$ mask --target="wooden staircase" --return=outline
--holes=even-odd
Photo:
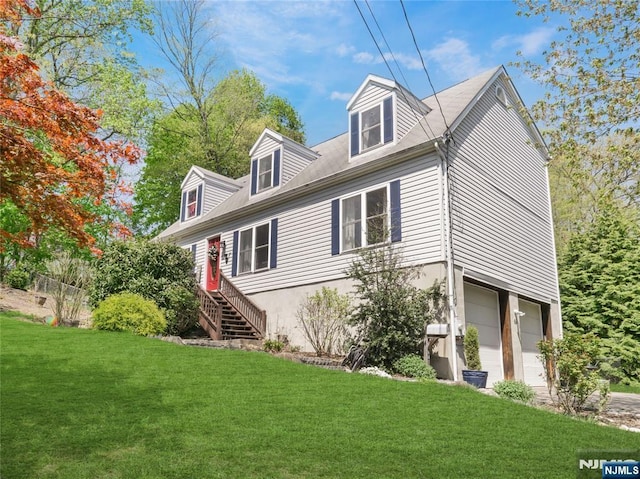
[[[198,320],[200,324],[210,337],[215,340],[248,339],[252,340],[263,339],[266,328],[266,313],[241,292],[221,273],[220,278],[220,289],[216,291],[207,291],[199,286],[196,291],[200,304]]]

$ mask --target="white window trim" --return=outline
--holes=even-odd
[[[184,221],[188,221],[198,217],[198,192],[199,185],[194,186],[196,187],[190,189],[186,191],[185,202],[186,200],[185,209],[185,217]],[[195,201],[192,203],[189,202],[189,195],[191,192],[195,192]],[[189,205],[194,204],[194,214],[189,216]],[[203,188],[203,197],[204,195],[204,186]]]
[[[256,178],[256,194],[266,191],[273,188],[274,178],[274,152],[269,153],[271,154],[257,158],[257,162],[256,167],[257,167]],[[270,165],[269,171],[270,175],[270,185],[264,188],[260,188],[260,162],[269,157]]]
[[[358,137],[359,141],[358,148],[358,153],[354,155],[349,154],[349,162],[369,153],[381,147],[395,145],[397,142],[397,130],[398,120],[397,116],[398,106],[397,94],[393,92],[384,97],[378,102],[367,108],[357,109],[351,110],[350,113],[358,114]],[[381,131],[380,142],[376,145],[364,149],[362,143],[362,113],[370,110],[378,106],[380,113],[380,125]],[[392,141],[384,143],[385,128],[383,103],[388,98],[392,98],[392,115],[393,119],[392,136]],[[349,123],[349,153],[351,150],[351,123]]]
[[[360,153],[364,153],[376,149],[384,144],[384,133],[383,102],[381,102],[376,105],[372,106],[369,108],[359,111],[359,135]],[[364,137],[363,118],[363,114],[377,108],[378,112],[379,120],[380,138],[378,143],[374,145],[364,148]]]
[[[237,267],[237,276],[260,272],[269,270],[271,263],[271,227],[272,221],[271,219],[267,221],[258,223],[243,229],[238,229],[238,248],[236,261]],[[265,268],[255,269],[256,245],[256,228],[266,225],[268,228],[268,232],[267,236],[268,240],[267,245],[267,265]],[[250,229],[252,231],[251,258],[251,266],[250,270],[244,271],[240,271],[241,267],[240,257],[241,251],[241,237],[243,232],[249,231]]]
[[[386,188],[386,230],[390,232],[391,226],[390,183],[386,183],[343,196],[339,198],[339,239],[340,253],[357,251],[361,249],[385,244],[390,242],[390,237],[378,243],[367,244],[366,238],[367,234],[366,229],[366,194],[370,192]],[[355,197],[360,195],[361,213],[361,226],[360,230],[361,238],[361,246],[347,249],[343,248],[343,226],[344,214],[343,201],[347,199]]]
[[[257,168],[255,179],[256,177],[255,193],[252,195],[255,196],[274,189],[280,188],[282,181],[283,159],[283,152],[282,148],[275,148],[271,153],[263,156],[257,157],[253,157],[252,160],[256,160],[256,170]],[[268,158],[266,157],[270,157],[271,165],[270,171],[271,173],[271,180],[270,182],[271,186],[261,189],[259,186],[260,182],[259,181],[260,175],[259,168],[261,159]],[[280,151],[280,176],[279,181],[277,186],[274,186],[274,182],[276,178],[275,173],[274,156],[276,151]]]

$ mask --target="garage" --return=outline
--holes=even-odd
[[[503,371],[498,292],[468,283],[464,283],[464,301],[466,326],[473,325],[479,330],[480,356],[483,370],[488,371],[487,387],[491,387],[494,383],[503,379]]]
[[[519,302],[519,309],[525,316],[520,316],[519,323],[519,327],[525,383],[532,386],[543,386],[547,384],[543,378],[544,369],[542,363],[538,358],[539,352],[537,344],[543,337],[541,310],[540,305],[535,303],[520,299]]]

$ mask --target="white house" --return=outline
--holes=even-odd
[[[236,181],[194,166],[183,182],[181,218],[158,236],[192,250],[201,273],[201,284],[226,310],[241,309],[235,325],[227,328],[272,336],[286,333],[293,344],[308,347],[294,314],[304,297],[326,285],[344,292],[352,290],[344,272],[360,248],[380,242],[379,228],[390,230],[391,241],[401,245],[406,265],[419,266],[423,273],[419,282],[427,288],[437,279],[446,280],[449,301],[448,328],[436,344],[431,360],[441,376],[457,379],[464,364],[460,339],[469,323],[478,326],[483,368],[489,371],[489,384],[502,379],[523,379],[531,384],[542,384],[536,341],[562,335],[545,145],[504,68],[500,66],[422,100],[394,81],[370,74],[347,103],[346,133],[309,148],[268,129],[264,131],[251,150],[251,174]],[[221,321],[211,306],[209,310],[209,333],[221,336]],[[253,302],[258,312],[246,313]],[[241,323],[249,315],[249,326]]]

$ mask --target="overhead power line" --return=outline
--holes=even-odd
[[[420,49],[419,49],[415,35],[408,18],[407,12],[405,8],[403,0],[399,0],[404,14],[405,20],[412,36],[413,42],[421,61],[422,67],[427,77],[429,83],[432,89],[434,97],[436,101],[443,119],[445,126],[447,132],[449,132],[450,128],[446,120],[442,107],[438,98],[430,76],[426,67],[424,59]]]
[[[379,53],[391,75],[396,83],[400,84],[397,79],[385,56],[366,19],[356,0],[353,0],[364,23]],[[367,0],[365,2],[373,19],[377,26],[389,52],[397,67],[406,85],[406,80],[398,63],[379,25]],[[430,137],[425,129],[418,114],[406,96],[402,88],[399,89],[405,101],[411,109],[417,122],[421,127],[426,137]],[[435,134],[429,124],[425,116],[424,115],[425,122],[431,132],[431,137],[435,137]]]

